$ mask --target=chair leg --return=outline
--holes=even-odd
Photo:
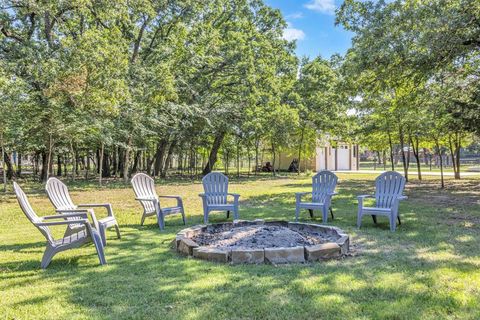
[[[54,249],[54,248],[49,245],[47,245],[43,257],[42,256],[41,267],[42,269],[46,269],[50,263],[56,253]]]
[[[104,246],[103,246],[101,237],[98,232],[94,231],[92,231],[91,237],[96,249],[100,264],[103,265],[107,264],[106,263],[106,261],[104,251]]]
[[[393,232],[395,231],[396,227],[396,220],[397,220],[395,216],[396,215],[391,214],[389,218],[390,222],[390,231]]]
[[[146,212],[144,212],[141,219],[141,226],[143,226],[146,216]]]
[[[98,231],[100,235],[103,246],[106,246],[106,229],[105,225],[104,225],[100,223],[99,225],[99,229]]]
[[[377,224],[377,219],[376,215],[372,215],[372,217],[374,224]]]
[[[314,218],[313,211],[312,209],[308,209],[310,216],[312,219]]]
[[[300,209],[298,205],[296,206],[295,215],[295,221],[298,221],[299,217]]]
[[[181,212],[183,224],[186,225],[186,218],[183,207]]]
[[[333,221],[334,217],[332,207],[329,207],[329,210]]]
[[[228,219],[230,215],[230,211],[228,209],[227,211],[227,219]]]
[[[327,207],[323,206],[322,209],[322,221],[323,223],[327,223],[328,221],[328,211]]]
[[[120,239],[121,239],[121,236],[119,226],[117,222],[115,225],[115,227],[114,225],[117,234],[117,238]]]
[[[208,212],[206,209],[204,212],[204,224],[208,224]]]
[[[361,227],[362,215],[362,210],[359,206],[357,214],[357,228],[360,228]]]
[[[234,215],[234,220],[238,220],[239,218],[238,210],[238,206],[235,206],[234,209],[233,213]]]
[[[163,211],[162,213],[161,211],[157,213],[157,217],[158,223],[160,230],[164,230],[164,227],[165,225]]]

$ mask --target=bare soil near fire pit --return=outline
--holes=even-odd
[[[226,230],[221,230],[214,232],[205,232],[198,235],[193,238],[196,243],[202,246],[220,249],[258,249],[282,247],[287,247],[306,246],[335,241],[334,237],[327,235],[310,234],[297,232],[285,227],[275,226],[247,226],[243,227],[236,227]]]

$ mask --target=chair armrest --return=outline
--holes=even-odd
[[[39,222],[34,224],[37,226],[46,226],[65,225],[76,224],[80,223],[84,224],[88,226],[89,224],[88,220],[86,219],[80,219],[76,220],[69,220],[59,221],[43,222]]]
[[[65,216],[70,213],[85,213],[85,214],[89,212],[89,210],[87,209],[56,209],[55,211],[59,213],[62,213],[63,216]]]
[[[232,193],[227,193],[227,195],[233,196],[235,198],[239,198],[240,196],[240,194]]]
[[[301,196],[308,194],[311,194],[313,192],[298,192],[294,194]]]
[[[110,204],[80,204],[76,207],[85,207],[83,208],[89,207],[93,208],[94,207],[105,207],[107,208],[111,206]]]
[[[168,198],[177,199],[181,199],[181,196],[175,195],[160,195],[157,197],[162,198]]]
[[[362,200],[366,198],[374,198],[374,196],[372,195],[361,195],[357,196],[357,199],[360,200],[360,199]]]
[[[141,198],[135,198],[135,200],[142,201],[150,201],[155,202],[159,200],[155,198],[143,198],[139,197]]]
[[[93,224],[98,231],[98,227],[99,229],[98,221],[93,210],[94,209],[57,209],[56,211],[60,213],[59,215],[56,215],[60,218],[64,218],[80,216],[80,217],[88,219],[88,215],[90,215],[92,220]],[[109,216],[111,211],[109,207],[107,209],[109,212]],[[49,216],[53,218],[50,219],[53,219],[57,216]],[[111,215],[113,216],[113,212]]]
[[[200,193],[198,196],[203,198],[206,197],[205,193]]]
[[[296,193],[295,194],[296,200],[299,201],[300,201],[302,196],[309,194],[312,194],[312,192],[298,192]]]
[[[73,217],[76,217],[85,219],[89,216],[87,216],[87,211],[81,210],[80,211],[85,211],[80,213],[78,209],[77,211],[71,213],[67,213],[54,215],[44,216],[40,218],[43,220],[62,219]]]
[[[338,192],[331,192],[333,193],[328,193],[329,197],[330,196],[338,195]]]
[[[400,200],[404,200],[408,199],[408,196],[400,196],[396,199]]]

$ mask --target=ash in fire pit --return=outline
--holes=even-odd
[[[314,236],[305,232],[297,232],[286,227],[276,226],[271,226],[256,225],[252,226],[238,227],[223,231],[209,233],[203,232],[191,238],[199,245],[212,248],[216,248],[225,250],[234,249],[258,249],[305,246],[310,246],[323,243],[335,241],[335,238],[326,234]]]
[[[229,262],[233,264],[242,263],[269,263],[273,264],[322,260],[330,258],[337,258],[347,253],[349,249],[349,237],[340,229],[328,226],[314,224],[279,221],[267,222],[260,220],[253,221],[237,221],[217,224],[201,225],[186,229],[178,233],[175,242],[176,250],[180,253],[206,260],[221,262]]]

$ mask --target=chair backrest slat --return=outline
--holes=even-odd
[[[75,209],[76,207],[71,198],[67,187],[64,183],[55,177],[48,178],[46,185],[46,191],[49,198],[52,203],[56,209]]]
[[[216,172],[212,172],[203,177],[202,182],[207,201],[207,204],[227,204],[228,182],[228,177],[221,173]]]
[[[323,203],[329,193],[333,193],[336,187],[338,179],[335,174],[326,170],[322,170],[312,177],[312,202]]]
[[[22,210],[25,215],[29,220],[45,237],[51,244],[54,240],[50,230],[47,226],[38,226],[37,224],[41,222],[41,220],[38,216],[34,211],[30,204],[26,195],[20,186],[14,181],[13,185],[17,200]]]
[[[391,171],[381,174],[376,180],[376,190],[375,194],[376,204],[377,207],[386,208],[390,208],[394,205],[394,201],[397,197],[402,195],[404,190],[406,179],[400,174],[396,172]]]
[[[154,198],[158,200],[158,196],[155,189],[154,179],[147,175],[143,173],[137,173],[132,179],[131,181],[135,194],[137,198]],[[142,204],[147,212],[151,212],[155,211],[154,204],[150,201],[141,201]]]

